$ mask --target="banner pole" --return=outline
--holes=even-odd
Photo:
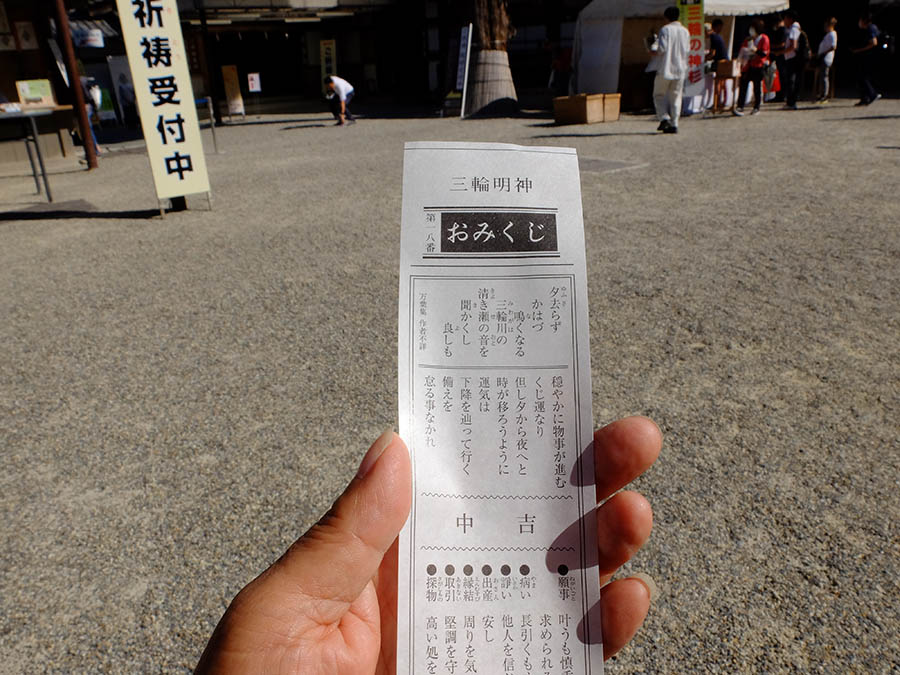
[[[468,34],[467,38],[464,77],[461,104],[460,118],[465,119],[466,96],[470,62],[470,56],[472,40],[472,34],[473,24],[469,22]]]

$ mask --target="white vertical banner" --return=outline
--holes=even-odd
[[[698,96],[704,93],[704,69],[706,39],[704,27],[704,9],[703,0],[679,0],[680,18],[681,23],[687,28],[690,36],[690,50],[688,58],[688,73],[684,83],[684,96]]]
[[[209,182],[187,60],[187,53],[180,25],[176,0],[117,0],[122,32],[134,85],[134,89],[157,195],[161,199],[210,191]]]
[[[458,52],[457,75],[455,86],[456,90],[462,91],[464,85],[468,59],[470,34],[469,29],[471,24],[464,26],[461,30],[460,43]]]

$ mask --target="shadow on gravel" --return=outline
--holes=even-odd
[[[371,119],[435,119],[440,115],[434,109],[416,107],[408,109],[399,109],[378,106],[358,108],[354,106],[352,112],[355,117],[360,120]],[[299,123],[314,123],[331,122],[335,120],[331,114],[311,112],[298,112],[296,117],[292,118],[274,117],[270,119],[250,119],[227,121],[223,121],[221,127],[232,127],[281,124],[291,125]],[[320,118],[304,118],[299,116],[307,114],[328,114]]]
[[[160,218],[160,213],[158,209],[133,210],[129,211],[96,211],[91,204],[83,200],[74,201],[55,204],[38,204],[21,210],[0,212],[0,222],[9,221],[72,219],[139,219]]]
[[[304,124],[300,125],[295,125],[283,127],[281,131],[293,130],[297,129],[320,128],[324,128],[329,125],[323,124]]]
[[[892,115],[883,115],[861,116],[857,116],[838,118],[834,118],[822,120],[820,121],[827,122],[852,121],[879,120],[900,119],[900,114],[894,114]]]
[[[584,134],[570,133],[548,134],[541,134],[532,136],[532,138],[596,138],[601,137],[630,136],[659,135],[656,131],[647,131],[645,132],[614,132],[606,133]]]
[[[538,123],[530,124],[526,126],[537,128],[556,128],[573,127],[584,126],[584,123],[558,123],[551,119],[550,121]]]
[[[326,118],[316,118],[308,120],[297,118],[287,118],[252,120],[240,121],[224,122],[217,128],[226,127],[232,127],[283,124],[289,124],[296,123],[301,121],[306,122],[325,122],[331,120],[331,117]]]
[[[50,176],[69,174],[82,173],[86,171],[86,167],[75,167],[77,168],[59,169],[47,169],[47,175]],[[18,172],[16,173],[0,173],[0,180],[28,178],[33,180],[33,174],[30,172]]]
[[[889,150],[900,150],[900,146],[888,146],[884,145],[882,146],[876,146],[876,149]]]
[[[730,112],[730,109],[722,112],[713,114],[714,113],[706,114],[698,114],[687,116],[682,115],[682,120],[687,119],[692,119],[703,122],[706,122],[714,120],[728,120],[735,119],[737,116]]]

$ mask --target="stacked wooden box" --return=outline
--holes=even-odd
[[[617,121],[619,119],[621,94],[617,93],[609,94],[581,94],[570,96],[554,98],[554,116],[556,124],[586,124]]]

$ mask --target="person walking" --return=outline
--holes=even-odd
[[[656,64],[656,73],[653,94],[655,110],[660,123],[657,130],[672,134],[677,133],[682,104],[683,85],[687,70],[688,55],[690,50],[690,37],[688,31],[678,20],[680,13],[677,7],[669,6],[663,14],[669,23],[661,28],[657,40],[651,48]]]
[[[764,22],[760,19],[754,19],[749,30],[749,34],[741,51],[749,55],[749,59],[744,67],[738,106],[733,112],[735,116],[743,116],[744,108],[751,82],[753,86],[754,106],[751,114],[759,114],[762,101],[762,83],[765,67],[769,64],[770,42],[764,31],[765,27]]]
[[[349,110],[349,105],[355,93],[354,87],[346,80],[335,75],[330,75],[323,80],[327,90],[326,97],[329,99],[331,111],[337,121],[335,125],[343,125],[347,122],[354,122],[355,120],[352,114]]]
[[[837,41],[837,33],[835,29],[837,22],[836,18],[832,17],[825,22],[825,33],[819,45],[817,53],[817,65],[819,77],[821,93],[816,102],[820,104],[827,103],[829,94],[830,82],[829,75],[833,64],[836,51]]]
[[[859,23],[863,38],[860,46],[851,50],[856,56],[858,80],[861,98],[856,105],[861,106],[869,105],[882,97],[874,87],[872,80],[877,63],[877,48],[879,44],[880,32],[875,24],[873,24],[869,13],[864,13],[860,16]]]

